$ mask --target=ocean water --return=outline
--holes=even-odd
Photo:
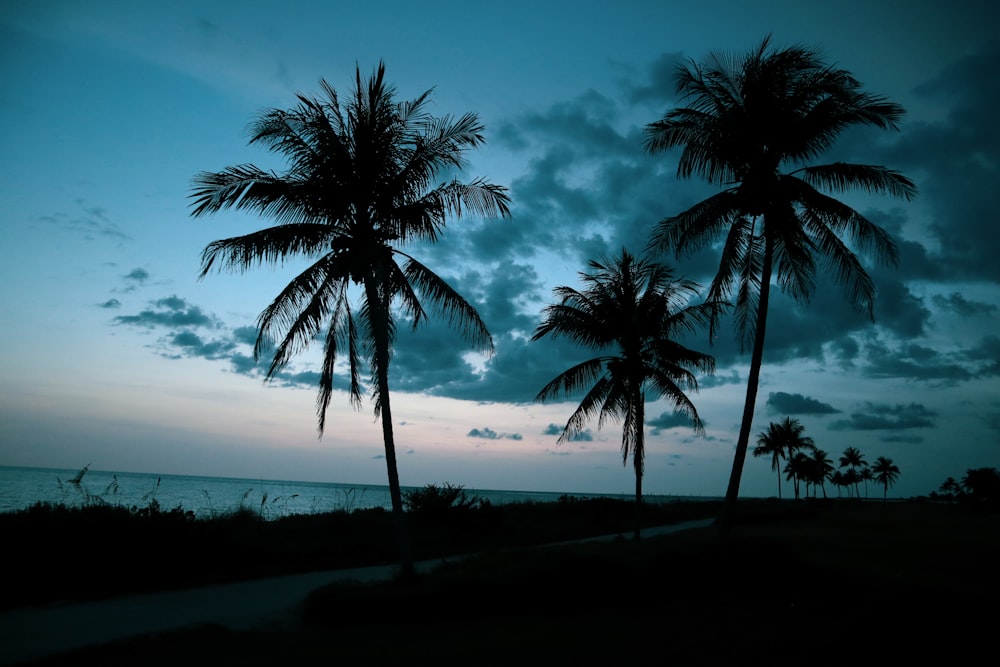
[[[143,508],[155,501],[164,512],[178,507],[194,512],[199,518],[208,518],[244,507],[257,511],[268,520],[283,516],[380,507],[390,510],[391,504],[388,486],[152,474],[85,469],[81,478],[79,469],[26,468],[0,466],[0,512],[18,511],[39,502],[61,504],[72,507],[96,504]],[[465,489],[467,496],[483,498],[494,504],[517,502],[551,502],[559,499],[563,493]],[[627,495],[598,494],[570,494],[576,497],[631,498]],[[664,501],[664,497],[646,497],[649,502]]]

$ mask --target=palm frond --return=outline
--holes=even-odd
[[[459,329],[462,334],[479,351],[489,354],[493,353],[493,343],[491,335],[475,308],[446,282],[436,274],[412,257],[404,254],[408,258],[404,268],[405,277],[411,283],[447,317],[450,325]],[[414,328],[419,324],[419,318],[414,312]]]
[[[242,236],[214,241],[207,245],[202,254],[202,264],[198,278],[204,278],[214,267],[223,270],[243,272],[259,264],[277,264],[292,256],[301,255],[305,256],[312,255],[328,246],[330,242],[333,230],[329,226],[307,223],[271,227]]]

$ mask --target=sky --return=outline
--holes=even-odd
[[[715,53],[744,54],[769,34],[775,47],[807,45],[907,111],[898,131],[849,129],[821,160],[885,165],[912,178],[920,191],[913,201],[846,193],[840,198],[889,231],[901,252],[897,268],[864,261],[878,288],[874,322],[848,305],[838,287],[822,280],[808,305],[774,295],[752,434],[789,416],[836,462],[847,446],[892,459],[902,472],[889,497],[925,495],[971,468],[1000,466],[1000,236],[995,230],[1000,140],[995,110],[1000,102],[1000,9],[987,1],[643,2],[308,2],[2,1],[0,5],[0,230],[0,464],[366,484],[386,484],[384,449],[370,401],[355,411],[341,391],[332,398],[324,437],[318,438],[315,409],[319,347],[305,351],[267,385],[252,353],[258,314],[305,263],[198,277],[201,250],[213,240],[252,232],[270,221],[234,211],[192,219],[190,196],[194,174],[246,162],[281,171],[280,158],[248,143],[247,126],[263,109],[294,107],[297,93],[316,95],[322,78],[344,93],[382,61],[401,101],[430,90],[435,115],[478,113],[487,143],[471,154],[462,179],[482,177],[510,189],[510,219],[452,218],[440,243],[409,249],[474,304],[494,337],[495,356],[477,357],[440,319],[398,336],[390,373],[401,484],[450,483],[481,489],[630,494],[635,487],[631,461],[623,465],[619,424],[594,424],[573,442],[556,442],[576,403],[533,401],[546,382],[590,354],[563,340],[529,341],[558,285],[577,287],[587,262],[627,248],[640,253],[656,224],[717,191],[712,184],[676,176],[677,153],[646,154],[642,129],[677,104],[673,76],[677,66]],[[689,394],[706,426],[700,436],[662,400],[647,405],[645,493],[721,497],[729,480],[750,361],[727,326],[713,342],[705,332],[687,344],[716,358],[716,371]],[[707,287],[719,262],[711,247],[689,258],[661,257],[679,275]],[[740,495],[774,496],[778,483],[767,459],[747,458]]]

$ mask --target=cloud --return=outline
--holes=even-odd
[[[658,417],[646,420],[646,425],[650,427],[652,435],[658,435],[666,430],[679,427],[689,429],[693,428],[691,420],[688,416],[680,412],[672,411],[674,412],[662,412]]]
[[[568,442],[590,442],[594,440],[593,433],[590,429],[586,429],[566,439]],[[564,431],[564,427],[558,425],[551,422],[544,430],[541,434],[551,436],[561,436]]]
[[[830,405],[799,394],[791,394],[783,392],[773,392],[768,395],[767,404],[770,414],[809,414],[813,415],[832,414],[841,412]]]
[[[99,307],[107,309],[115,309],[121,307],[121,303],[117,298],[112,298],[98,305]]]
[[[930,235],[927,246],[934,249],[930,254],[940,273],[953,279],[982,280],[993,282],[1000,280],[1000,236],[994,233],[994,203],[992,193],[1000,179],[1000,134],[992,110],[1000,104],[1000,42],[995,42],[985,48],[971,49],[965,57],[942,68],[939,75],[918,88],[915,92],[930,104],[947,106],[947,114],[939,120],[913,124],[888,154],[917,176],[922,204],[929,212],[926,230]]]
[[[159,327],[192,326],[197,327],[218,328],[219,324],[217,319],[203,312],[199,307],[188,304],[185,300],[174,295],[153,301],[151,307],[135,315],[123,315],[115,317],[113,321],[118,324],[140,326],[148,328]]]
[[[964,318],[970,318],[980,316],[992,317],[1000,310],[1000,306],[994,303],[975,302],[967,300],[964,296],[957,292],[955,292],[947,296],[939,295],[932,296],[932,300],[935,305],[944,310],[948,310]]]
[[[481,429],[474,428],[467,433],[467,437],[477,438],[490,440],[507,439],[518,441],[523,440],[523,435],[516,433],[499,433],[487,427]]]
[[[139,268],[135,268],[123,277],[127,280],[135,282],[141,285],[147,280],[149,279],[150,275],[145,269]]]
[[[886,404],[869,403],[865,404],[862,410],[851,414],[849,419],[835,421],[828,427],[832,430],[859,430],[863,431],[884,430],[898,430],[922,428],[931,428],[935,426],[933,418],[938,415],[921,404],[916,403],[891,405]]]

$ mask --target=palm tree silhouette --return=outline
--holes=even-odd
[[[829,479],[834,471],[834,467],[828,454],[823,450],[818,448],[814,448],[812,454],[812,462],[813,484],[821,487],[823,493],[823,497],[826,498],[825,481]]]
[[[647,125],[645,148],[651,154],[682,146],[677,172],[679,177],[700,176],[726,189],[681,213],[660,222],[651,239],[650,247],[689,255],[725,235],[719,268],[707,295],[714,301],[735,297],[735,325],[743,347],[753,344],[745,404],[722,520],[723,531],[735,506],[750,436],[764,348],[766,322],[772,278],[798,302],[807,302],[814,289],[818,255],[824,259],[851,304],[872,316],[876,287],[844,237],[888,264],[897,262],[896,246],[886,231],[821,189],[836,193],[854,188],[910,199],[917,193],[913,182],[899,173],[879,166],[838,162],[822,165],[805,164],[827,150],[844,130],[857,124],[896,129],[904,109],[884,98],[863,92],[860,84],[849,72],[825,64],[817,51],[800,46],[773,51],[769,36],[756,48],[739,57],[711,54],[705,62],[681,66],[676,73],[677,90],[688,104],[668,111],[660,120]]]
[[[534,400],[541,401],[586,389],[586,393],[562,431],[559,443],[576,437],[590,418],[597,414],[599,429],[606,419],[622,420],[622,447],[623,465],[632,454],[636,482],[635,489],[636,514],[635,539],[639,539],[644,465],[644,410],[647,394],[671,401],[676,411],[688,416],[697,432],[704,433],[703,423],[684,389],[698,390],[694,371],[714,372],[714,357],[688,349],[673,339],[677,334],[691,332],[711,319],[719,305],[709,302],[685,305],[697,292],[697,285],[687,280],[675,280],[670,269],[661,264],[637,259],[624,248],[618,258],[588,263],[593,272],[579,274],[586,288],[582,291],[563,285],[553,291],[560,302],[547,306],[532,338],[534,342],[548,335],[561,336],[601,353],[564,371],[543,387]]]
[[[839,460],[839,468],[849,468],[845,476],[855,488],[855,496],[860,499],[860,494],[859,483],[863,478],[860,471],[868,467],[864,456],[857,447],[847,447]]]
[[[327,409],[333,392],[335,361],[347,358],[350,402],[361,408],[361,363],[369,361],[375,415],[381,419],[391,500],[400,552],[401,575],[408,577],[413,573],[409,536],[404,517],[393,434],[388,375],[396,328],[393,306],[397,301],[414,328],[427,318],[425,301],[447,316],[479,351],[492,352],[492,338],[475,309],[440,277],[401,249],[412,241],[437,241],[449,216],[459,217],[463,212],[487,216],[509,216],[507,189],[478,179],[466,184],[456,179],[431,185],[444,172],[465,167],[464,152],[483,144],[482,125],[472,112],[457,118],[432,116],[426,111],[430,90],[410,101],[396,102],[394,88],[385,82],[383,62],[375,73],[363,82],[358,68],[353,91],[343,103],[334,87],[321,80],[322,97],[298,96],[298,105],[290,110],[265,110],[251,126],[251,144],[259,144],[289,160],[288,170],[280,174],[249,165],[230,166],[219,172],[201,172],[194,177],[192,216],[198,217],[231,208],[256,212],[278,224],[246,235],[214,241],[202,253],[201,278],[214,267],[242,272],[258,264],[279,264],[291,257],[315,258],[313,263],[294,278],[259,316],[255,358],[279,340],[265,377],[270,380],[299,352],[322,335],[324,342],[317,405],[319,436],[323,434]],[[351,308],[349,289],[358,288],[360,308]]]
[[[881,456],[879,456],[875,461],[871,469],[874,480],[878,483],[883,485],[883,501],[885,502],[887,498],[887,489],[894,484],[900,474],[899,468],[893,463],[891,459]]]
[[[783,421],[770,423],[767,430],[759,434],[757,438],[757,444],[752,451],[753,457],[771,456],[771,469],[778,473],[778,498],[781,499],[781,474],[780,460],[786,458],[790,461],[795,452],[801,449],[814,447],[812,439],[802,435],[804,428],[796,419],[786,417]]]
[[[786,475],[786,480],[793,482],[794,494],[796,500],[800,499],[800,484],[805,481],[806,487],[806,496],[808,499],[808,490],[810,481],[812,477],[812,459],[800,450],[790,457],[784,468]]]

